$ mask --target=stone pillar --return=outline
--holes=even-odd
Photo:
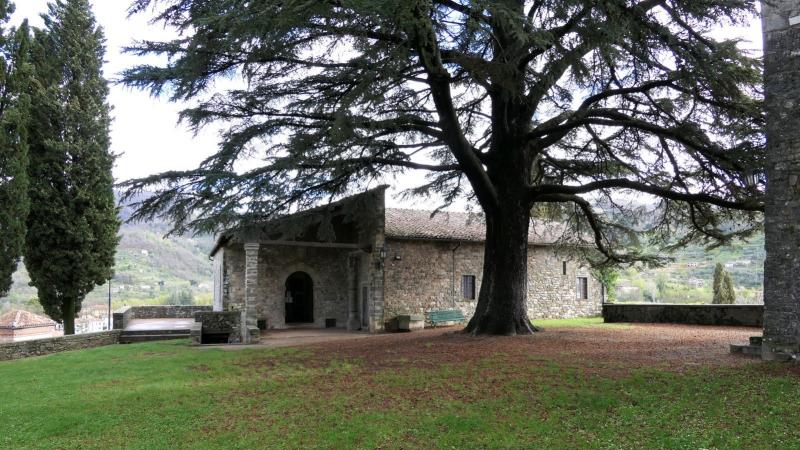
[[[245,256],[245,297],[242,321],[242,343],[247,344],[259,342],[259,336],[257,332],[257,319],[256,306],[258,291],[259,278],[258,261],[260,244],[250,242],[244,244]]]
[[[354,331],[360,329],[358,294],[359,296],[359,280],[360,266],[359,262],[360,258],[358,254],[351,254],[348,258],[349,290],[348,288],[349,303],[347,327],[348,331]]]
[[[800,0],[771,0],[762,2],[762,22],[764,34],[765,89],[767,116],[767,162],[766,166],[767,188],[765,215],[766,254],[764,284],[764,329],[762,356],[765,360],[787,359],[800,352],[800,236],[800,117],[798,113],[800,109]]]

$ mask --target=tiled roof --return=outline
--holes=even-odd
[[[40,316],[24,310],[12,310],[0,316],[0,329],[17,329],[39,327],[50,326],[54,325],[54,322],[48,318]]]
[[[485,238],[485,220],[483,214],[452,212],[439,212],[432,216],[432,211],[405,209],[398,209],[386,208],[386,216],[385,231],[387,237],[407,239],[452,240],[483,242]],[[550,245],[556,243],[564,231],[564,225],[532,221],[529,233],[529,243],[539,245]]]

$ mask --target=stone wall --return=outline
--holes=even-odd
[[[602,285],[592,276],[589,266],[580,260],[572,257],[557,254],[553,247],[536,246],[529,249],[528,276],[528,311],[530,319],[589,317],[600,315],[603,299]],[[587,278],[587,299],[578,299],[577,286],[577,277]],[[566,261],[566,274],[562,271]]]
[[[38,356],[67,351],[84,349],[117,344],[119,341],[121,330],[103,331],[102,332],[76,335],[65,336],[20,342],[0,344],[0,361],[16,359],[34,356]]]
[[[387,243],[387,258],[385,264],[385,309],[384,320],[403,314],[419,315],[431,310],[460,309],[468,319],[473,314],[478,299],[465,299],[461,290],[462,275],[472,275],[476,277],[476,298],[481,286],[484,247],[482,243],[406,240],[389,239]],[[528,311],[530,319],[595,316],[601,313],[601,286],[591,275],[587,267],[581,267],[576,260],[567,260],[567,273],[562,273],[563,258],[559,257],[551,247],[532,246],[529,251],[528,282]],[[588,299],[582,300],[577,298],[577,276],[588,277]]]
[[[398,315],[421,315],[432,310],[461,309],[468,318],[473,314],[477,300],[464,299],[461,290],[461,275],[472,275],[476,276],[476,296],[480,289],[482,270],[483,246],[478,244],[440,241],[410,241],[390,239],[387,242],[387,257],[385,263],[385,282],[384,286],[385,306],[384,320],[389,320]]]
[[[694,305],[672,304],[603,304],[603,317],[605,322],[610,323],[619,322],[642,323],[674,323],[704,325],[723,325],[760,327],[763,321],[764,305]]]
[[[198,336],[193,336],[194,343],[199,344],[204,343],[202,337],[204,335],[212,334],[229,333],[227,344],[236,344],[241,343],[242,339],[241,328],[241,320],[242,316],[241,312],[235,311],[225,311],[221,312],[199,312],[195,314],[195,322],[201,324],[199,330]]]
[[[762,22],[764,33],[764,85],[765,91],[767,148],[766,177],[768,181],[765,203],[765,259],[764,296],[765,309],[762,355],[765,359],[780,359],[779,354],[800,353],[800,254],[800,150],[800,129],[798,125],[798,106],[800,102],[800,3],[796,0],[777,0],[762,3]]]
[[[153,305],[147,306],[124,307],[114,312],[113,317],[113,329],[123,329],[131,320],[138,319],[177,318],[193,318],[196,312],[206,312],[212,310],[212,306],[203,306],[191,305],[187,306],[171,305]]]

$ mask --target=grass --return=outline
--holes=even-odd
[[[545,329],[550,328],[578,328],[602,326],[607,329],[616,328],[627,328],[631,325],[625,324],[605,324],[602,317],[589,317],[587,318],[552,319],[534,320],[532,321],[537,327],[541,327]]]
[[[321,359],[309,351],[286,349],[251,349],[235,351],[189,347],[183,341],[108,347],[0,363],[0,448],[127,448],[150,449],[197,448],[653,448],[797,448],[800,438],[800,420],[796,399],[800,397],[800,383],[786,366],[755,364],[739,368],[696,367],[677,372],[648,368],[586,370],[580,361],[569,363],[531,358],[530,364],[512,364],[502,352],[486,353],[473,363],[417,366],[412,360],[405,368],[369,369],[362,360]],[[576,326],[596,326],[596,322],[569,321]],[[559,323],[541,321],[544,327]]]

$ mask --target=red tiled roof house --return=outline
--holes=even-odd
[[[55,327],[56,323],[48,318],[44,317],[22,310],[12,310],[0,316],[0,343],[16,342],[53,337],[57,334]]]

